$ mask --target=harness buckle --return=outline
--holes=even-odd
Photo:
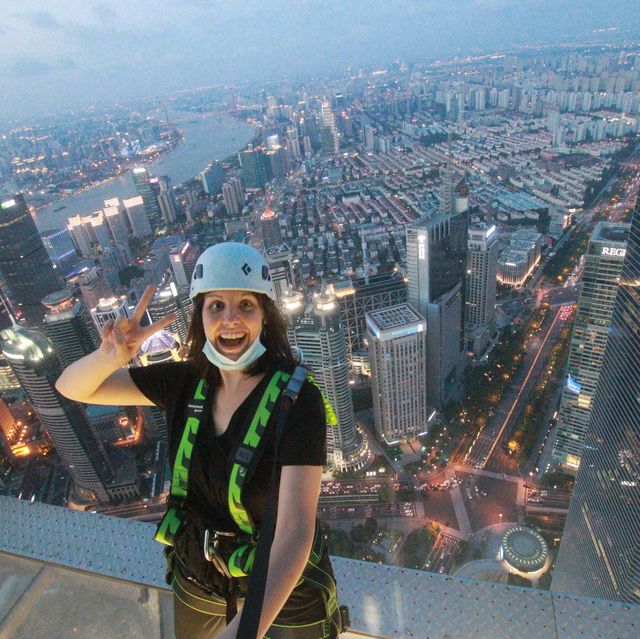
[[[224,559],[219,551],[219,544],[222,539],[230,540],[236,538],[234,533],[205,529],[204,536],[204,555],[207,561],[213,563],[214,567],[230,581],[232,576]],[[213,531],[213,537],[211,534]]]

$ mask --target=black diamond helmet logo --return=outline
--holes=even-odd
[[[242,266],[242,270],[245,275],[248,275],[251,271],[252,270],[248,263],[246,263]]]

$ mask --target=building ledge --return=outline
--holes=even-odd
[[[153,541],[154,525],[4,497],[0,497],[0,639],[53,637],[123,637],[124,631],[119,627],[108,634],[107,609],[114,615],[119,606],[135,619],[135,611],[149,619],[144,623],[130,622],[142,630],[125,634],[130,637],[172,638],[171,595],[164,581],[164,562],[159,544]],[[332,558],[342,602],[350,607],[353,630],[345,638],[365,635],[388,639],[448,637],[458,639],[510,638],[543,639],[636,639],[640,634],[640,607],[500,584],[452,578],[442,575],[340,558]],[[46,634],[47,623],[37,624],[39,617],[75,624],[66,634]],[[80,612],[64,616],[66,601],[74,611],[86,597],[85,605],[96,609],[86,617],[88,626],[82,627]],[[46,610],[46,615],[29,614]]]

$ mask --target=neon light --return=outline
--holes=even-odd
[[[14,199],[10,199],[5,201],[0,204],[0,208],[5,209],[13,207],[16,203]]]

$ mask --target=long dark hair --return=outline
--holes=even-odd
[[[260,339],[267,351],[243,372],[250,376],[276,369],[291,373],[298,362],[292,352],[287,336],[287,321],[275,303],[267,295],[260,293],[254,293],[263,312],[263,325]],[[221,379],[219,369],[208,360],[202,351],[206,341],[202,317],[202,313],[204,302],[204,294],[200,293],[195,297],[193,314],[189,328],[187,340],[188,345],[187,358],[193,365],[201,377],[206,377],[209,388],[214,388],[220,385]]]

